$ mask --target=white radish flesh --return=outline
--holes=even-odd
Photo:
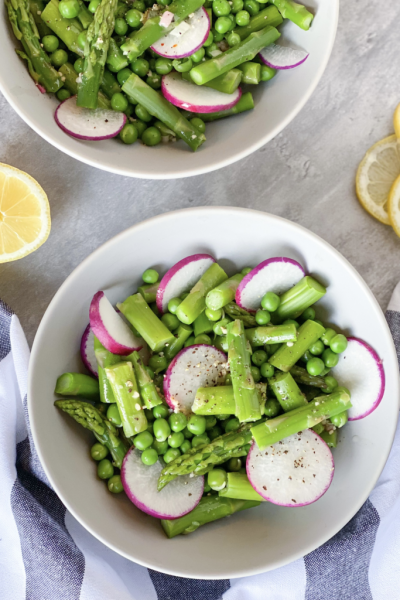
[[[182,293],[190,290],[197,282],[209,267],[215,262],[214,258],[207,254],[195,254],[182,259],[166,272],[161,281],[157,292],[156,301],[157,307],[161,313],[167,312],[168,302],[173,298],[179,297]]]
[[[300,65],[308,58],[309,54],[303,50],[272,44],[260,51],[259,55],[264,64],[272,68],[279,70],[285,70],[294,68]]]
[[[170,74],[163,76],[161,89],[165,98],[174,105],[181,108],[198,113],[210,113],[229,109],[236,105],[240,98],[242,93],[239,87],[231,94],[227,94],[205,86],[199,86],[189,81],[182,79],[181,73],[171,72]]]
[[[274,504],[290,507],[296,507],[308,505],[319,499],[328,489],[332,481],[334,473],[334,462],[332,454],[326,443],[312,430],[308,429],[293,435],[279,442],[260,451],[255,441],[249,452],[246,463],[246,472],[252,486],[264,499]]]
[[[176,412],[182,412],[187,415],[191,413],[191,410],[198,388],[203,387],[213,387],[223,383],[226,377],[228,368],[227,357],[224,353],[212,346],[203,344],[197,344],[183,349],[177,355],[170,364],[167,370],[164,380],[164,390],[165,398],[169,406]]]
[[[72,96],[60,104],[57,108],[55,114],[55,120],[58,126],[69,135],[82,140],[95,141],[103,140],[115,137],[119,134],[126,122],[126,116],[124,113],[111,110],[98,108],[93,110],[79,107],[76,104],[76,96]]]
[[[207,12],[202,6],[185,20],[151,46],[151,49],[159,55],[166,58],[177,59],[189,56],[199,49],[207,39],[210,29],[210,20]],[[168,20],[165,19],[165,27],[169,26]]]
[[[285,257],[274,257],[262,262],[243,278],[237,289],[235,299],[237,304],[241,307],[249,311],[254,312],[260,307],[263,296],[268,292],[272,292],[279,295],[293,287],[297,283],[305,276],[305,272],[302,266],[295,260]]]
[[[157,490],[157,483],[163,467],[159,459],[153,466],[145,466],[141,459],[141,452],[132,447],[125,456],[121,469],[121,480],[125,491],[129,499],[142,511],[154,517],[161,519],[175,519],[188,513],[196,507],[202,496],[204,488],[204,476],[193,477],[189,475],[180,476],[169,483],[160,491]]]
[[[352,407],[348,411],[349,421],[362,419],[367,416],[375,410],[381,402],[385,388],[385,376],[382,361],[374,350],[365,342],[357,338],[350,337],[348,340],[348,345],[345,351],[340,355],[338,365],[330,372],[338,381],[340,386],[344,386],[350,390]]]
[[[82,360],[88,370],[96,377],[98,377],[97,362],[95,355],[94,348],[94,335],[91,329],[90,324],[88,324],[82,336],[81,340],[80,349]]]
[[[143,345],[142,338],[137,338],[118,314],[106,297],[103,291],[98,291],[92,299],[89,312],[91,330],[105,348],[111,353],[121,355],[127,355],[135,350],[139,351]]]

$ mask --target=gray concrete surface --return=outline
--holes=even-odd
[[[395,285],[400,278],[400,241],[390,228],[377,222],[360,207],[355,196],[354,179],[357,166],[367,148],[383,137],[392,133],[392,113],[400,99],[398,23],[400,19],[400,3],[394,0],[385,4],[384,10],[377,0],[352,0],[342,3],[338,35],[332,57],[320,84],[308,104],[286,130],[273,141],[248,158],[217,172],[184,180],[161,182],[137,180],[112,175],[84,165],[58,151],[29,129],[0,95],[0,160],[25,170],[38,180],[48,193],[52,214],[52,233],[45,245],[24,260],[0,265],[0,296],[19,316],[31,345],[42,316],[58,287],[77,265],[98,246],[127,227],[151,216],[180,208],[208,205],[229,205],[253,208],[286,217],[312,230],[338,249],[360,272],[384,309]]]

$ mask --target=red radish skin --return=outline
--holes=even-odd
[[[41,94],[46,94],[47,92],[46,90],[41,84],[37,83],[35,84],[38,89],[39,90]]]
[[[261,50],[259,56],[263,63],[272,68],[279,70],[288,70],[299,66],[305,62],[309,55],[308,53],[303,50],[272,44]]]
[[[267,292],[273,292],[280,295],[292,287],[305,276],[305,272],[302,266],[295,260],[285,257],[273,257],[262,262],[246,275],[240,283],[236,291],[235,300],[239,306],[251,312],[255,312],[260,307],[262,298]]]
[[[188,475],[178,477],[172,481],[159,492],[157,488],[158,479],[163,467],[160,461],[151,466],[144,465],[141,459],[141,453],[132,446],[125,457],[121,469],[121,480],[125,491],[128,497],[134,505],[145,513],[159,519],[173,519],[178,518],[192,511],[200,501],[204,490],[204,476],[192,477]]]
[[[385,374],[382,361],[374,349],[362,340],[354,337],[348,337],[348,348],[340,355],[338,364],[330,373],[338,380],[339,384],[345,386],[350,390],[352,407],[348,410],[348,420],[353,421],[363,419],[373,412],[379,405],[382,400],[385,389]]]
[[[121,318],[109,302],[103,291],[99,291],[94,296],[91,303],[89,312],[90,324],[92,330],[94,334],[105,348],[111,353],[119,355],[127,355],[135,350],[139,351],[143,347],[140,342],[141,338],[136,338],[128,326]]]
[[[156,301],[157,307],[162,314],[167,311],[168,303],[172,298],[179,297],[182,293],[190,290],[197,282],[205,272],[215,261],[213,257],[207,254],[196,254],[187,257],[181,260],[168,270],[161,280],[156,297]]]
[[[232,94],[226,94],[205,86],[199,86],[183,79],[179,73],[172,72],[163,76],[161,90],[165,98],[174,105],[185,110],[200,113],[211,113],[224,110],[228,110],[237,104],[242,94],[241,88],[237,88]]]
[[[90,324],[88,324],[83,334],[81,339],[80,350],[82,360],[88,370],[96,377],[98,378],[97,363],[94,351],[94,346],[93,339],[94,335],[91,329]]]
[[[89,141],[99,141],[116,137],[126,124],[127,116],[123,113],[105,109],[98,109],[92,110],[79,107],[76,104],[76,96],[72,96],[59,104],[56,110],[54,117],[57,124],[61,129],[69,135],[78,139]]]
[[[254,441],[251,447],[246,462],[246,472],[252,487],[266,500],[274,504],[287,507],[301,507],[313,503],[323,496],[330,487],[334,473],[334,460],[328,445],[313,430],[308,429],[291,436],[261,451]]]
[[[190,29],[179,37],[171,32],[159,39],[151,48],[155,52],[162,57],[173,59],[177,59],[184,58],[191,55],[201,47],[207,39],[210,29],[210,20],[207,12],[204,7],[200,7],[191,17],[187,19]],[[168,27],[169,23],[166,21],[165,27]]]
[[[183,349],[179,352],[170,364],[164,378],[164,393],[167,404],[176,412],[182,412],[187,415],[191,413],[191,408],[193,404],[198,387],[212,387],[224,382],[229,368],[226,355],[222,352],[213,346],[202,344],[197,344]]]

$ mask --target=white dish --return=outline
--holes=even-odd
[[[391,335],[379,305],[358,273],[336,250],[314,234],[282,218],[251,210],[230,208],[196,208],[159,216],[132,227],[109,241],[87,258],[67,279],[56,294],[43,317],[34,342],[30,364],[28,404],[33,437],[44,468],[55,490],[71,513],[98,539],[127,558],[156,570],[180,576],[198,578],[229,578],[250,575],[279,567],[310,552],[334,535],[351,519],[366,499],[377,481],[389,454],[397,422],[399,406],[399,379],[397,359]],[[58,375],[68,370],[82,369],[79,353],[81,335],[87,324],[90,301],[96,291],[103,288],[112,302],[122,300],[137,288],[143,271],[149,267],[157,268],[161,273],[184,256],[200,252],[212,254],[229,273],[272,256],[287,256],[297,260],[329,288],[317,312],[322,320],[340,327],[346,333],[365,339],[383,360],[386,377],[386,390],[382,401],[376,411],[363,420],[351,422],[340,432],[340,442],[334,452],[336,470],[332,485],[326,494],[314,504],[300,508],[283,508],[268,503],[201,528],[196,533],[168,540],[156,520],[142,513],[124,496],[113,497],[97,478],[95,466],[88,456],[91,434],[53,407],[55,382]],[[246,552],[237,552],[237,542],[246,538]]]
[[[283,28],[283,43],[289,42],[309,52],[309,58],[298,68],[281,72],[269,83],[249,87],[254,94],[256,106],[254,110],[235,117],[208,124],[206,133],[208,141],[195,153],[189,150],[184,142],[149,148],[138,143],[130,146],[110,140],[91,142],[75,139],[69,136],[58,127],[53,117],[58,101],[40,93],[29,76],[26,66],[15,53],[16,41],[9,26],[4,3],[0,3],[0,39],[2,43],[2,59],[0,63],[0,90],[24,121],[47,141],[65,153],[83,162],[103,170],[127,176],[152,179],[172,179],[206,173],[228,165],[249,155],[271,140],[286,127],[306,103],[317,85],[326,67],[333,45],[337,27],[339,0],[310,0],[307,4],[316,15],[310,31],[305,32],[288,21]]]

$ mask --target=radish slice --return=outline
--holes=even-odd
[[[170,364],[166,372],[164,380],[164,390],[165,398],[169,406],[176,412],[182,412],[187,415],[191,413],[191,408],[193,404],[198,388],[203,387],[212,387],[224,382],[229,368],[227,362],[227,356],[221,351],[212,346],[203,344],[198,344],[183,349],[176,356]]]
[[[129,499],[142,511],[154,517],[161,519],[175,519],[188,513],[196,507],[202,496],[204,489],[204,476],[192,477],[188,475],[178,476],[160,491],[157,490],[157,483],[163,467],[159,459],[153,466],[145,466],[141,459],[141,452],[132,447],[125,456],[121,469],[121,480],[125,491]]]
[[[152,45],[151,49],[159,55],[166,58],[177,59],[189,56],[199,49],[207,39],[210,29],[210,20],[207,12],[202,6],[179,25]],[[170,23],[162,26],[167,27]]]
[[[242,93],[241,89],[237,88],[232,94],[227,94],[205,86],[199,86],[183,79],[180,73],[172,72],[167,75],[163,76],[161,89],[165,98],[174,105],[181,108],[198,113],[209,113],[228,109],[236,105],[240,98]]]
[[[309,54],[303,50],[272,44],[260,51],[259,56],[266,65],[277,70],[285,70],[294,68],[300,65],[308,58]]]
[[[105,109],[97,109],[93,110],[79,107],[76,104],[76,96],[72,96],[58,105],[55,114],[55,120],[58,126],[69,135],[82,140],[97,141],[112,138],[118,135],[126,123],[127,118],[124,113]]]
[[[179,297],[182,293],[190,290],[197,282],[209,267],[215,262],[214,258],[207,254],[195,254],[182,259],[166,272],[161,281],[157,292],[156,301],[157,307],[162,314],[167,311],[168,302],[173,298]]]
[[[103,291],[99,291],[94,296],[91,303],[89,313],[91,330],[105,348],[111,353],[121,355],[127,355],[135,350],[139,351],[143,345],[143,339],[135,336],[128,326],[118,314],[106,297]]]
[[[235,298],[236,302],[240,307],[252,312],[254,312],[260,307],[262,298],[267,292],[273,292],[280,295],[292,287],[305,276],[305,272],[302,266],[296,261],[292,259],[284,257],[274,257],[262,262],[244,277],[237,289]]]
[[[352,407],[348,412],[349,421],[358,420],[367,416],[375,410],[381,402],[385,388],[385,375],[381,360],[375,351],[365,342],[357,338],[349,337],[347,349],[340,356],[338,364],[331,372],[334,377],[339,381],[339,385],[343,385],[350,390]]]
[[[94,348],[94,335],[89,323],[82,336],[81,340],[80,349],[82,360],[88,370],[96,377],[98,377],[97,362],[95,355]]]
[[[326,443],[313,430],[309,429],[293,435],[261,451],[260,451],[255,441],[250,449],[246,463],[246,472],[252,486],[264,499],[274,504],[290,507],[308,505],[319,499],[328,489],[331,484],[334,473],[334,462],[332,454]]]

